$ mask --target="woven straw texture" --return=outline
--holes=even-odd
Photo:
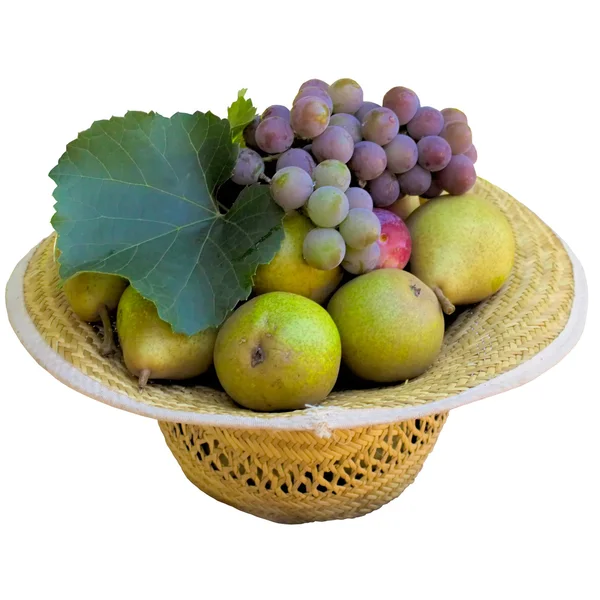
[[[434,445],[448,414],[439,414],[395,424],[333,431],[331,438],[321,438],[310,432],[216,428],[166,422],[159,423],[167,444],[190,481],[213,498],[259,517],[282,523],[300,523],[359,517],[377,509],[395,498],[413,482]]]
[[[447,331],[442,352],[432,367],[421,376],[401,385],[333,392],[321,406],[345,409],[386,408],[420,406],[463,392],[511,370],[547,347],[563,330],[570,314],[574,291],[573,266],[561,241],[537,216],[505,192],[485,181],[479,180],[474,191],[494,202],[510,219],[516,238],[516,263],[507,284],[494,296],[462,313]],[[25,306],[38,332],[54,351],[90,378],[147,406],[197,414],[247,416],[267,422],[272,418],[283,419],[302,411],[260,414],[238,407],[222,392],[205,385],[165,385],[154,383],[140,392],[136,380],[126,370],[120,357],[105,358],[100,353],[100,341],[93,327],[79,320],[71,310],[60,288],[57,268],[53,260],[54,236],[50,236],[38,248],[27,266],[23,286]]]
[[[355,422],[322,431],[312,426],[307,430],[290,420],[300,413],[310,421],[312,409],[282,413],[256,413],[237,406],[224,393],[201,381],[180,385],[153,383],[141,391],[118,355],[108,358],[100,355],[101,341],[93,327],[79,320],[71,310],[61,290],[53,253],[54,235],[42,242],[26,265],[22,288],[24,308],[42,340],[61,358],[101,387],[135,401],[124,408],[157,418],[165,440],[188,479],[212,497],[257,516],[286,524],[356,517],[371,512],[399,495],[415,478],[432,449],[445,422],[448,408],[441,409],[431,403],[464,393],[512,371],[548,347],[565,329],[574,302],[574,265],[559,238],[528,209],[500,189],[480,179],[474,191],[494,202],[510,220],[516,239],[516,261],[512,274],[503,289],[487,300],[462,312],[446,332],[443,349],[434,365],[421,376],[401,385],[333,392],[321,406],[352,415],[355,408],[373,415],[375,408],[418,409],[420,413],[397,415],[382,425],[372,424],[380,421]],[[205,425],[186,421],[187,416],[225,417]],[[89,385],[73,386],[105,402],[101,394],[91,393]],[[72,384],[73,375],[61,379]],[[56,365],[48,369],[58,376]]]

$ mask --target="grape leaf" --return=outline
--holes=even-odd
[[[236,100],[232,105],[228,107],[228,120],[230,124],[232,138],[233,142],[241,145],[245,145],[243,141],[243,131],[246,126],[253,121],[256,114],[256,109],[253,105],[251,100],[244,97],[247,91],[245,88],[238,91],[238,96]]]
[[[190,335],[211,326],[218,326],[241,299],[246,299],[251,292],[252,278],[259,264],[267,263],[273,258],[283,239],[281,224],[284,212],[271,200],[268,186],[256,185],[244,188],[230,210],[223,215],[215,200],[215,190],[230,176],[237,147],[232,143],[229,122],[210,113],[176,114],[169,119],[154,113],[128,112],[125,116],[97,122],[71,142],[50,175],[57,185],[53,194],[56,201],[52,224],[58,235],[58,247],[61,253],[60,275],[64,279],[84,270],[125,276],[141,294],[155,303],[160,317],[171,324],[174,331]]]

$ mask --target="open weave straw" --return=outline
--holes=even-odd
[[[495,203],[510,220],[516,239],[516,266],[504,287],[490,298],[463,312],[446,332],[443,348],[434,365],[421,376],[400,385],[334,392],[318,407],[284,413],[256,413],[238,406],[222,392],[205,385],[152,384],[139,391],[136,379],[127,372],[120,356],[102,357],[100,341],[93,327],[77,319],[62,293],[53,253],[54,235],[45,240],[18,264],[6,290],[9,318],[22,343],[42,366],[70,387],[108,404],[158,420],[166,441],[188,478],[211,496],[262,517],[289,523],[358,516],[375,509],[399,494],[414,478],[433,447],[450,409],[525,383],[555,364],[575,345],[583,329],[587,304],[586,282],[580,265],[559,238],[531,211],[503,191],[480,178],[473,191]]]

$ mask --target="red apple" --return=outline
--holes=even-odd
[[[412,243],[409,231],[403,220],[399,216],[388,210],[379,208],[375,208],[373,211],[377,216],[381,224],[381,233],[378,242],[380,249],[380,257],[377,268],[394,268],[403,269],[409,261],[412,247]]]

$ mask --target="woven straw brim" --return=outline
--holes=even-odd
[[[495,295],[462,313],[447,331],[442,351],[433,366],[419,378],[397,385],[332,393],[320,407],[284,413],[257,413],[239,407],[224,393],[203,385],[165,385],[154,383],[140,391],[136,379],[128,373],[120,357],[107,358],[100,355],[100,340],[92,326],[75,317],[61,290],[56,264],[53,259],[53,235],[46,239],[16,268],[7,290],[9,317],[20,340],[41,365],[69,386],[103,402],[163,421],[238,427],[301,429],[337,428],[398,421],[440,412],[519,385],[538,375],[565,355],[579,338],[584,322],[587,303],[585,280],[580,266],[558,237],[532,212],[505,192],[485,181],[479,179],[474,191],[497,205],[511,222],[516,240],[516,260],[512,274],[504,287]]]

